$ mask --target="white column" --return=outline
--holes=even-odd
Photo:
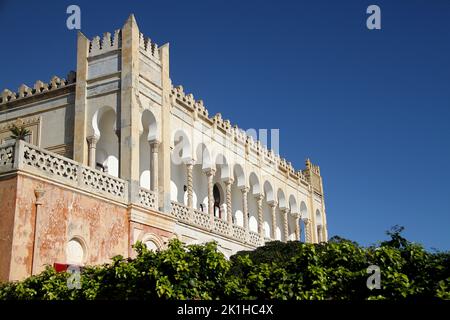
[[[158,193],[158,186],[159,182],[158,171],[158,165],[159,159],[158,155],[160,143],[157,141],[149,141],[151,153],[150,160],[151,158],[150,165],[150,187],[153,192]]]
[[[307,218],[305,220],[304,218],[305,232],[305,242],[310,243],[312,243],[311,223],[311,219]]]
[[[301,239],[301,234],[300,219],[300,215],[298,214],[296,214],[295,219],[295,236],[297,241],[300,241]]]
[[[247,187],[245,187],[241,189],[242,194],[242,198],[243,216],[243,226],[244,228],[248,233],[249,229],[249,221],[248,202],[248,194],[249,188]]]
[[[213,180],[215,172],[215,169],[208,169],[206,172],[208,184],[208,212],[210,216],[212,223],[214,220],[214,205],[213,186]]]
[[[193,161],[188,161],[190,162],[186,163],[187,173],[187,205],[189,208],[193,208]]]
[[[322,242],[322,227],[323,226],[319,225],[317,227],[317,241],[318,243]]]
[[[96,136],[95,135],[87,137],[88,147],[88,166],[95,169],[96,165],[96,145],[98,141],[99,138]]]
[[[279,209],[281,210],[281,214],[283,219],[283,231],[285,242],[289,241],[289,231],[288,220],[289,218],[288,213],[288,209],[286,208],[282,208],[284,209]]]
[[[269,205],[271,209],[271,222],[272,226],[271,231],[271,237],[274,241],[276,238],[276,224],[277,226],[276,219],[276,211],[277,203],[276,201],[272,201]]]
[[[264,196],[265,195],[259,194],[255,196],[257,201],[258,215],[258,233],[263,240],[264,238],[264,233],[263,222],[264,224],[263,217],[263,210],[262,203]]]
[[[231,200],[232,192],[232,186],[233,180],[234,179],[230,178],[224,181],[226,188],[226,201],[227,221],[230,226],[231,226],[233,222],[232,219],[232,198]]]

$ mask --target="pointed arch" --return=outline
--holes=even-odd
[[[243,168],[241,164],[235,163],[233,169],[233,173],[236,184],[237,187],[241,189],[242,188],[246,186],[246,180]]]
[[[290,195],[289,198],[289,205],[290,213],[291,215],[295,215],[295,214],[299,213],[298,208],[297,201],[294,195]]]
[[[301,201],[300,208],[300,212],[302,220],[303,219],[309,218],[308,208],[307,207],[304,201]]]
[[[251,190],[251,192],[253,195],[257,195],[261,193],[261,189],[259,179],[257,176],[255,172],[251,172],[249,176],[249,182]]]
[[[278,204],[280,209],[284,209],[288,208],[287,205],[285,196],[284,192],[280,187],[277,192],[277,196]]]
[[[221,153],[220,153],[216,155],[215,159],[215,163],[216,171],[218,172],[220,171],[219,179],[223,181],[223,180],[231,178],[230,177],[230,168],[226,157]]]
[[[147,141],[159,141],[158,127],[156,119],[154,115],[151,111],[147,109],[142,112],[141,121],[142,128],[140,128],[141,133],[146,133],[147,137]]]
[[[211,154],[211,153],[208,147],[203,143],[199,143],[196,147],[195,152],[195,164],[200,166],[202,170],[210,169],[212,167]]]
[[[275,201],[274,193],[272,185],[267,179],[264,183],[264,192],[266,199],[267,202],[269,203]]]
[[[153,160],[151,156],[151,149],[150,144],[159,141],[158,137],[157,124],[156,119],[153,113],[149,110],[144,110],[141,116],[140,130],[139,145],[139,182],[140,186],[147,189],[151,190],[151,177],[154,173],[151,170]]]
[[[117,119],[115,110],[111,107],[105,106],[95,112],[92,119],[92,127],[94,134],[98,139],[96,146],[95,165],[97,169],[114,176],[119,177],[119,142],[118,137],[116,134],[116,123]]]

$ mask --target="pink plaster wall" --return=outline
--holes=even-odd
[[[9,279],[11,252],[13,233],[14,217],[16,193],[16,187],[17,181],[15,175],[14,177],[4,178],[0,179],[0,281],[5,281]]]
[[[99,264],[109,262],[111,257],[119,254],[126,257],[128,253],[128,229],[129,223],[126,207],[87,195],[80,192],[23,175],[19,175],[17,181],[17,200],[15,213],[14,238],[12,249],[13,257],[10,280],[22,279],[30,274],[33,248],[33,238],[34,216],[36,208],[34,190],[39,187],[45,191],[37,218],[36,237],[33,273],[38,273],[44,269],[46,264],[51,265],[56,262],[61,263],[66,263],[66,244],[72,237],[79,237],[87,245],[87,253],[84,264]]]

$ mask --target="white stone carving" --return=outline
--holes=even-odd
[[[249,234],[249,244],[255,246],[259,246],[261,245],[261,241],[260,237],[257,233],[250,231]]]
[[[83,184],[90,187],[94,190],[113,195],[119,197],[125,197],[125,181],[112,176],[110,176],[99,171],[87,167],[83,167],[82,170],[83,180]]]
[[[175,202],[172,202],[172,215],[184,222],[189,222],[189,210],[187,207]]]
[[[156,194],[153,192],[144,188],[140,188],[139,193],[139,203],[143,206],[147,208],[156,209]]]
[[[198,226],[204,229],[209,229],[210,227],[210,215],[209,215],[197,210],[194,210],[193,219],[193,223]]]
[[[214,217],[214,221],[213,232],[215,232],[224,235],[228,235],[229,233],[229,226],[227,222],[226,221],[216,217]]]
[[[233,238],[242,242],[244,242],[246,241],[246,237],[247,233],[245,229],[244,228],[237,225],[233,225],[232,227],[233,233]]]
[[[14,144],[5,144],[0,147],[0,167],[3,166],[12,166],[14,162]]]
[[[73,181],[76,181],[78,177],[78,165],[68,159],[38,148],[30,144],[24,144],[23,164],[24,164],[56,176]]]

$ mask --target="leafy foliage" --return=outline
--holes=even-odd
[[[10,129],[11,136],[9,136],[13,139],[18,140],[25,140],[25,138],[31,134],[30,130],[26,128],[23,126],[18,126],[15,124],[13,124]]]
[[[427,252],[422,246],[408,241],[401,235],[402,227],[396,227],[389,232],[390,240],[382,242],[378,245],[365,248],[352,241],[337,237],[332,238],[328,243],[308,244],[297,242],[271,242],[255,250],[239,252],[228,260],[217,250],[217,245],[213,242],[202,245],[183,245],[179,240],[171,240],[167,250],[156,252],[150,251],[141,243],[134,245],[138,256],[134,259],[125,259],[119,255],[113,258],[112,263],[83,269],[81,276],[81,289],[69,289],[67,282],[69,274],[64,272],[58,273],[50,267],[40,274],[19,282],[0,284],[0,299],[49,300],[60,299],[81,300],[104,299],[289,299],[357,300],[370,299],[385,299],[396,300],[408,298],[421,299],[450,299],[450,252]],[[381,271],[381,289],[368,290],[366,283],[369,274],[365,271],[369,265],[377,265]]]

